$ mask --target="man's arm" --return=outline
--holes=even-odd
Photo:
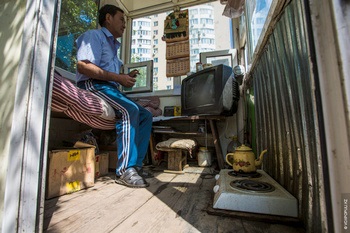
[[[91,78],[94,79],[106,81],[112,81],[117,82],[123,86],[126,87],[132,87],[135,85],[136,79],[132,77],[127,74],[118,74],[104,70],[89,61],[84,60],[86,61],[78,61],[77,66],[77,68],[78,72]]]

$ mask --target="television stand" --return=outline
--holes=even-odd
[[[225,116],[205,115],[201,115],[199,116],[174,116],[166,117],[162,116],[156,117],[153,118],[153,122],[170,121],[168,122],[175,121],[190,121],[205,120],[209,121],[209,125],[212,133],[213,141],[217,158],[218,162],[219,169],[223,169],[225,164],[223,155],[220,141],[216,123],[219,120],[225,119]],[[199,136],[203,134],[204,133],[196,132],[181,132],[170,130],[155,129],[154,128],[153,133],[169,134],[184,135],[190,135]],[[150,149],[153,150],[153,148]]]

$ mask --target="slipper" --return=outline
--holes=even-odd
[[[140,176],[144,178],[152,178],[155,176],[150,172],[145,170],[141,167],[135,167],[135,168]]]
[[[131,167],[132,168],[128,168],[120,177],[116,176],[115,182],[122,185],[133,188],[144,188],[149,186],[149,182],[148,184],[138,173],[135,168]]]

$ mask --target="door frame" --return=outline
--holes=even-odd
[[[47,164],[48,132],[50,116],[51,94],[52,87],[53,67],[55,56],[57,32],[61,0],[35,0],[37,1],[26,1],[26,10],[23,24],[22,45],[20,58],[18,66],[18,72],[17,83],[10,139],[9,157],[6,181],[4,204],[4,214],[2,222],[2,232],[42,232],[45,191],[46,170]]]

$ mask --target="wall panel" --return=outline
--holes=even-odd
[[[259,59],[250,74],[253,80],[257,126],[257,152],[267,148],[269,153],[264,159],[264,169],[299,200],[299,215],[309,232],[326,232],[327,226],[326,220],[322,218],[325,211],[324,188],[320,147],[318,114],[316,110],[314,75],[311,71],[310,47],[312,43],[308,35],[310,28],[306,23],[304,2],[300,0],[294,0],[287,6],[269,38]]]

